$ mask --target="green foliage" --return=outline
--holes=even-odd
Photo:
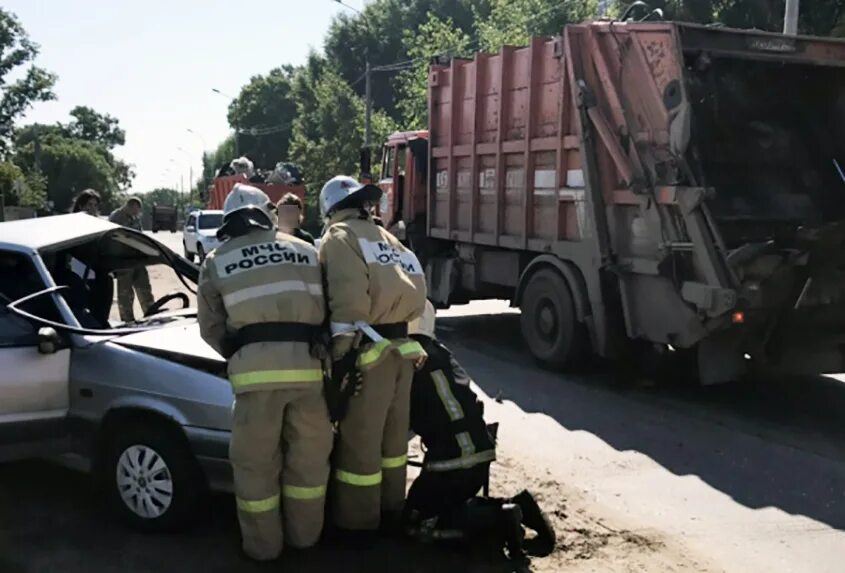
[[[298,102],[297,117],[294,122],[291,153],[302,166],[306,177],[307,187],[306,201],[308,219],[312,221],[319,217],[317,200],[320,188],[330,178],[339,174],[357,175],[363,136],[363,122],[364,108],[362,100],[334,70],[322,69],[315,61],[313,69],[305,68],[296,84],[297,93],[303,97]],[[373,141],[383,141],[396,127],[384,113],[378,112],[372,115]]]
[[[0,95],[0,149],[3,153],[8,150],[9,140],[14,128],[15,121],[35,102],[56,99],[52,89],[56,80],[56,75],[30,64],[38,54],[38,45],[31,40],[15,15],[0,7]],[[10,80],[9,76],[16,78]]]
[[[470,55],[471,38],[467,33],[455,27],[454,22],[450,19],[443,20],[433,13],[428,13],[428,20],[413,32],[406,30],[404,44],[408,56],[416,61],[410,69],[401,72],[397,80],[397,89],[399,96],[398,108],[403,120],[403,130],[424,129],[427,125],[427,101],[428,75],[430,63],[434,56],[465,57]]]
[[[329,65],[337,70],[343,79],[352,85],[359,96],[364,94],[365,83],[362,78],[367,60],[374,66],[388,65],[409,59],[405,41],[405,31],[413,30],[428,21],[430,12],[445,21],[451,19],[458,29],[471,30],[477,15],[486,16],[490,0],[376,0],[367,3],[362,15],[350,11],[341,13],[332,24],[325,39],[325,54]],[[375,107],[383,110],[395,117],[399,100],[393,86],[394,73],[378,72],[372,76],[372,94]]]
[[[37,209],[43,209],[46,205],[46,178],[42,175],[32,173],[27,175],[16,165],[10,162],[0,162],[0,192],[2,192],[5,205],[12,206],[31,207]]]
[[[107,115],[100,114],[89,108],[77,107],[71,113],[74,119],[67,124],[46,125],[32,124],[19,129],[15,135],[15,162],[31,178],[39,171],[46,179],[46,187],[44,191],[56,210],[63,211],[69,209],[76,194],[87,188],[97,189],[103,200],[102,210],[113,208],[122,201],[123,191],[129,186],[134,175],[132,167],[117,159],[110,149],[124,141],[124,133],[117,120]],[[37,198],[38,180],[34,180],[32,188]],[[36,166],[36,154],[39,160]]]
[[[41,173],[46,176],[50,199],[54,204],[55,210],[66,211],[71,207],[74,195],[88,187],[99,191],[103,200],[102,211],[119,203],[119,188],[114,169],[107,159],[101,147],[91,142],[59,136],[49,135],[41,139],[40,152],[40,163]],[[33,142],[22,144],[16,144],[15,162],[20,165],[29,173],[35,172],[35,146]]]
[[[489,16],[477,18],[477,35],[482,49],[489,51],[496,51],[503,45],[526,45],[531,37],[537,35],[557,35],[567,23],[584,21],[595,14],[597,4],[595,0],[572,0],[565,2],[558,0],[492,0]]]
[[[64,128],[68,137],[88,141],[102,145],[106,149],[112,149],[125,144],[125,131],[119,127],[119,120],[107,114],[101,114],[86,106],[77,106],[69,112],[74,119]]]
[[[709,23],[718,22],[726,26],[746,29],[751,28],[775,32],[782,32],[786,0],[650,0],[647,2],[651,8],[659,8],[663,10],[665,19],[701,23]],[[840,0],[802,0],[800,6],[799,33],[818,36],[841,35],[845,34],[845,4]],[[615,12],[620,14],[630,2],[617,2]],[[640,10],[635,17],[641,17],[645,14]]]
[[[204,152],[202,160],[203,166],[202,178],[198,185],[199,195],[202,195],[211,183],[219,169],[224,165],[229,164],[235,156],[234,147],[234,136],[231,135],[221,142],[213,152]]]
[[[23,171],[16,165],[10,162],[0,162],[0,191],[3,195],[5,205],[18,205],[18,199],[14,191],[15,182],[24,179]]]
[[[242,88],[240,94],[229,106],[228,121],[232,127],[240,130],[239,140],[240,154],[249,157],[259,169],[272,169],[278,161],[287,160],[293,120],[296,112],[296,105],[292,96],[292,80],[295,70],[291,65],[271,70],[268,74],[254,76],[247,85]],[[253,131],[261,135],[250,135]]]

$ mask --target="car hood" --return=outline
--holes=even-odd
[[[113,339],[112,342],[130,348],[167,359],[193,366],[204,365],[203,370],[210,368],[215,369],[220,366],[225,367],[226,361],[201,338],[198,324],[192,320],[189,324],[163,327],[130,334]]]
[[[198,234],[204,237],[209,238],[214,238],[216,239],[218,229],[202,229],[198,231]]]

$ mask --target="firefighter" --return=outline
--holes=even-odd
[[[435,314],[433,306],[427,302],[423,316],[410,324],[409,330],[412,338],[422,346],[428,357],[424,366],[414,376],[411,394],[410,429],[420,436],[426,453],[422,471],[409,490],[403,521],[406,532],[413,537],[423,540],[466,540],[472,542],[493,542],[499,547],[506,546],[510,559],[519,560],[525,558],[525,549],[536,555],[546,555],[554,549],[555,534],[551,524],[527,490],[509,499],[476,496],[488,480],[490,463],[495,460],[495,442],[483,418],[483,406],[470,386],[471,379],[447,348],[435,339]],[[538,534],[523,545],[523,525],[534,530]]]
[[[118,296],[118,304],[120,319],[125,323],[134,321],[134,300],[136,293],[143,314],[155,303],[146,266],[137,266],[132,268],[121,270],[116,272]],[[123,207],[117,209],[110,214],[109,220],[114,223],[142,232],[143,230],[141,218],[142,208],[142,201],[136,197],[129,197]]]
[[[270,560],[279,556],[284,544],[300,549],[315,545],[322,530],[325,495],[333,433],[322,391],[323,374],[320,361],[312,355],[312,342],[319,338],[326,311],[317,249],[289,235],[276,233],[270,199],[260,189],[239,183],[225,199],[223,224],[217,235],[225,242],[203,260],[198,291],[198,316],[202,337],[228,361],[228,373],[235,395],[230,456],[233,468],[237,507],[245,554],[256,560]]]
[[[380,198],[382,190],[371,184],[360,184],[351,177],[339,176],[327,182],[320,192],[320,211],[327,220],[327,227],[320,246],[320,260],[324,270],[332,334],[332,386],[336,389],[356,371],[360,376],[360,387],[347,382],[340,397],[332,406],[335,418],[340,419],[332,488],[333,521],[341,533],[349,533],[348,538],[367,541],[383,522],[388,531],[391,524],[399,525],[405,494],[410,389],[414,368],[424,361],[425,356],[418,344],[408,339],[407,324],[423,312],[426,293],[423,270],[416,256],[385,230],[374,224],[368,208]]]

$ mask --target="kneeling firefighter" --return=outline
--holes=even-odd
[[[323,526],[324,504],[333,434],[322,390],[322,363],[311,355],[311,344],[319,338],[326,313],[321,274],[316,248],[292,236],[276,233],[269,196],[254,187],[238,183],[225,200],[223,224],[217,235],[225,241],[203,261],[198,288],[198,317],[202,338],[228,360],[228,375],[236,395],[230,449],[239,521],[246,555],[259,561],[278,558],[284,544],[303,549],[317,543]]]
[[[352,538],[365,538],[382,524],[382,516],[397,526],[405,497],[410,388],[415,365],[421,364],[425,357],[420,345],[408,339],[408,322],[420,316],[424,308],[426,293],[423,270],[417,258],[389,233],[374,223],[368,208],[381,197],[381,190],[372,184],[361,184],[350,177],[338,176],[326,183],[320,194],[321,213],[329,220],[320,247],[320,260],[324,270],[332,334],[332,391],[326,392],[336,419],[340,420],[338,441],[335,452],[332,509],[335,524],[342,533],[361,532]],[[350,380],[350,372],[358,370],[354,377],[361,381],[355,392],[346,392],[336,400],[341,380]]]
[[[525,557],[523,545],[523,525],[538,533],[533,539],[525,542],[525,547],[531,554],[546,555],[554,549],[555,533],[550,522],[529,492],[524,491],[512,498],[476,497],[488,479],[490,463],[495,459],[495,441],[483,419],[483,405],[470,387],[471,379],[447,348],[435,339],[435,310],[428,301],[422,318],[411,323],[409,328],[412,338],[422,346],[428,357],[424,366],[414,376],[411,394],[410,427],[421,439],[426,452],[422,471],[410,488],[403,521],[406,532],[413,537],[423,540],[458,540],[493,542],[506,547],[510,558],[521,559]]]

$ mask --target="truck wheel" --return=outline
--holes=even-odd
[[[186,525],[195,517],[201,495],[206,489],[201,470],[183,437],[176,431],[162,424],[130,423],[116,429],[106,446],[101,471],[101,482],[105,488],[106,498],[109,508],[118,518],[135,528],[147,531],[170,531]]]
[[[203,262],[206,256],[203,245],[199,243],[197,245],[197,257],[199,261],[200,265]]]
[[[545,366],[556,368],[575,367],[583,358],[587,347],[585,327],[577,321],[570,289],[565,280],[556,272],[550,269],[545,269],[539,271],[531,277],[522,297],[521,329],[524,338],[534,356]]]

